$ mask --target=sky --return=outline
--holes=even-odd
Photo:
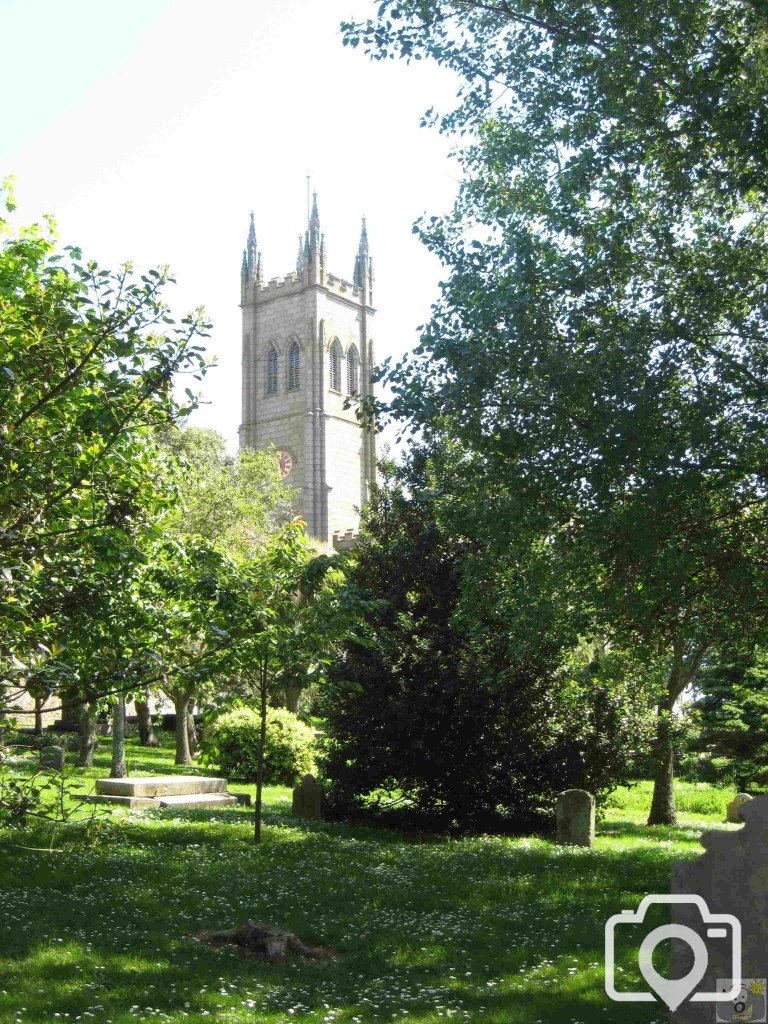
[[[169,264],[177,281],[167,297],[177,317],[202,304],[214,326],[208,347],[217,364],[202,384],[203,403],[191,422],[220,431],[234,449],[240,417],[240,263],[251,209],[267,279],[294,270],[298,236],[306,224],[306,175],[316,189],[330,272],[351,279],[362,217],[366,216],[376,276],[374,341],[378,360],[400,356],[414,345],[437,293],[442,268],[411,231],[418,216],[447,212],[457,188],[458,171],[447,140],[418,123],[428,107],[448,108],[456,87],[447,72],[425,63],[371,62],[361,50],[342,47],[340,21],[371,16],[376,8],[371,0],[0,0],[1,94],[5,98],[0,126],[0,176],[15,175],[20,219],[26,223],[52,213],[63,244],[79,244],[85,255],[113,268],[130,259],[137,269]]]

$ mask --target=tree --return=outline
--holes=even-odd
[[[608,6],[576,0],[423,3],[418,0],[382,0],[376,20],[346,28],[347,42],[366,45],[375,56],[429,57],[457,72],[463,82],[458,107],[437,121],[441,129],[464,138],[462,187],[452,216],[421,223],[422,238],[449,268],[448,279],[416,354],[389,370],[393,413],[422,434],[457,438],[474,456],[477,504],[474,527],[503,550],[509,533],[544,538],[559,550],[558,567],[594,613],[594,627],[622,648],[645,648],[668,670],[658,703],[654,796],[649,823],[675,822],[673,710],[711,648],[765,629],[766,468],[764,451],[768,406],[766,172],[764,108],[768,86],[765,10],[758,4],[720,0]]]
[[[113,706],[112,727],[113,744],[112,749],[112,759],[110,777],[115,778],[124,778],[127,774],[127,769],[125,755],[126,723],[126,695],[122,693],[117,696]]]
[[[222,571],[229,579],[235,570],[230,561],[241,563],[261,559],[269,539],[289,517],[293,492],[281,482],[276,452],[244,450],[232,457],[227,454],[224,439],[213,430],[170,427],[161,432],[161,443],[171,457],[176,479],[176,501],[163,515],[160,526],[164,536],[178,539],[182,576],[166,562],[165,581],[173,580],[167,624],[171,622],[181,606],[177,604],[178,595],[185,594],[188,600],[182,618],[166,633],[164,649],[171,659],[162,687],[173,701],[176,712],[177,764],[191,764],[198,745],[192,712],[196,700],[211,683],[211,670],[202,670],[209,654],[216,662],[221,635],[207,635],[208,592],[186,586],[198,570],[191,563],[199,554],[208,572]],[[186,656],[195,671],[182,667]],[[191,634],[185,638],[185,630],[195,621]],[[224,558],[216,564],[216,552]]]
[[[695,697],[692,712],[695,727],[690,743],[690,748],[700,756],[698,771],[711,781],[736,785],[739,790],[763,789],[768,781],[768,658],[762,650],[716,657],[700,671],[695,682]]]
[[[292,521],[273,537],[265,549],[251,561],[238,566],[227,599],[219,606],[219,627],[226,631],[228,640],[226,663],[229,677],[237,677],[241,683],[241,694],[234,689],[219,696],[220,707],[240,698],[256,701],[261,716],[254,819],[254,840],[258,845],[262,836],[262,802],[268,705],[272,697],[285,688],[287,679],[295,686],[305,685],[317,676],[330,661],[332,644],[353,627],[356,609],[353,603],[339,599],[340,569],[329,556],[317,555],[300,522]]]
[[[179,466],[177,500],[164,516],[163,527],[170,534],[181,537],[202,539],[237,559],[246,559],[256,550],[292,516],[291,504],[295,491],[281,481],[276,450],[259,451],[243,448],[234,457],[227,454],[224,438],[214,431],[188,427],[183,430],[173,427],[162,432],[162,442]]]
[[[130,576],[127,562],[136,563],[140,546],[170,494],[155,439],[156,429],[193,409],[195,399],[189,390],[183,404],[175,400],[173,384],[181,371],[197,380],[206,368],[201,341],[208,327],[199,311],[176,325],[161,294],[171,279],[167,270],[151,270],[137,280],[128,264],[113,274],[92,262],[85,263],[78,248],[58,249],[51,228],[16,228],[11,221],[13,198],[6,190],[3,203],[10,216],[0,219],[0,322],[3,331],[0,352],[0,624],[0,672],[6,711],[15,704],[13,693],[49,667],[68,683],[72,697],[89,701],[115,688],[102,671],[87,679],[75,657],[85,656],[88,639],[118,633],[120,611],[113,600],[91,600],[78,608],[75,594],[84,589],[93,598],[92,583]],[[98,667],[93,647],[85,660]],[[66,627],[77,620],[77,633]]]
[[[556,793],[575,786],[586,787],[601,796],[630,775],[648,715],[647,682],[643,670],[616,653],[581,642],[567,611],[567,600],[552,600],[551,588],[540,584],[550,573],[548,549],[538,544],[525,560],[492,557],[477,536],[454,528],[454,518],[444,514],[456,501],[439,487],[444,471],[440,461],[456,466],[456,448],[434,458],[415,453],[405,470],[375,491],[366,512],[356,555],[348,570],[346,587],[367,600],[360,630],[344,639],[331,666],[323,708],[327,738],[324,771],[330,783],[330,803],[338,814],[397,808],[416,823],[456,829],[541,828],[551,819]]]
[[[140,697],[136,697],[134,702],[137,716],[138,729],[140,744],[147,747],[158,747],[160,743],[155,733],[152,718],[149,700],[150,700],[150,693],[147,687],[142,692]]]
[[[167,538],[157,543],[152,549],[137,583],[138,600],[145,613],[145,631],[142,636],[144,672],[139,685],[157,685],[173,700],[176,716],[176,764],[189,765],[193,763],[188,724],[191,702],[208,690],[212,693],[222,672],[229,637],[218,613],[237,576],[237,564],[205,541],[186,541]]]

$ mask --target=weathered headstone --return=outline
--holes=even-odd
[[[734,799],[727,805],[726,816],[727,823],[742,824],[743,820],[740,813],[742,807],[753,799],[749,794],[743,793],[738,793]]]
[[[590,847],[594,846],[595,832],[595,798],[585,790],[574,789],[563,792],[557,796],[556,807],[557,842],[563,844]]]
[[[307,773],[293,790],[292,813],[298,817],[309,820],[320,820],[323,816],[323,789],[313,775]]]
[[[44,747],[40,751],[40,763],[41,767],[61,771],[64,769],[65,754],[64,749],[60,746],[53,745]]]
[[[765,981],[768,971],[768,871],[765,852],[768,841],[768,794],[742,804],[740,809],[745,828],[735,831],[718,830],[706,833],[700,838],[706,852],[695,860],[673,865],[672,892],[681,895],[702,897],[707,909],[706,916],[699,905],[689,901],[673,905],[674,925],[690,928],[700,939],[706,949],[706,969],[695,987],[696,993],[727,991],[726,983],[734,980],[733,929],[729,924],[713,927],[708,915],[733,915],[741,925],[741,981],[745,995],[741,1009],[735,1009],[740,999],[714,1005],[708,1001],[685,1002],[673,1015],[674,1024],[710,1024],[715,1020],[765,1020]],[[692,944],[681,938],[672,942],[673,978],[683,978],[691,972],[694,959]]]

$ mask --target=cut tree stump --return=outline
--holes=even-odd
[[[190,938],[213,947],[232,946],[238,947],[243,955],[257,958],[270,963],[286,963],[292,954],[315,960],[324,960],[329,958],[329,952],[321,947],[311,947],[305,944],[294,934],[263,923],[247,922],[232,929],[217,931],[206,930],[193,934]]]

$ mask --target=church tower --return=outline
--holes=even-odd
[[[265,282],[252,213],[241,269],[242,344],[242,418],[239,446],[260,449],[273,445],[279,450],[281,473],[299,493],[297,512],[302,514],[310,534],[325,543],[343,547],[359,529],[359,510],[367,500],[376,469],[374,433],[361,427],[355,413],[361,399],[371,394],[373,351],[371,336],[373,271],[364,219],[352,282],[330,274],[315,194],[306,233],[300,238],[295,273]]]

